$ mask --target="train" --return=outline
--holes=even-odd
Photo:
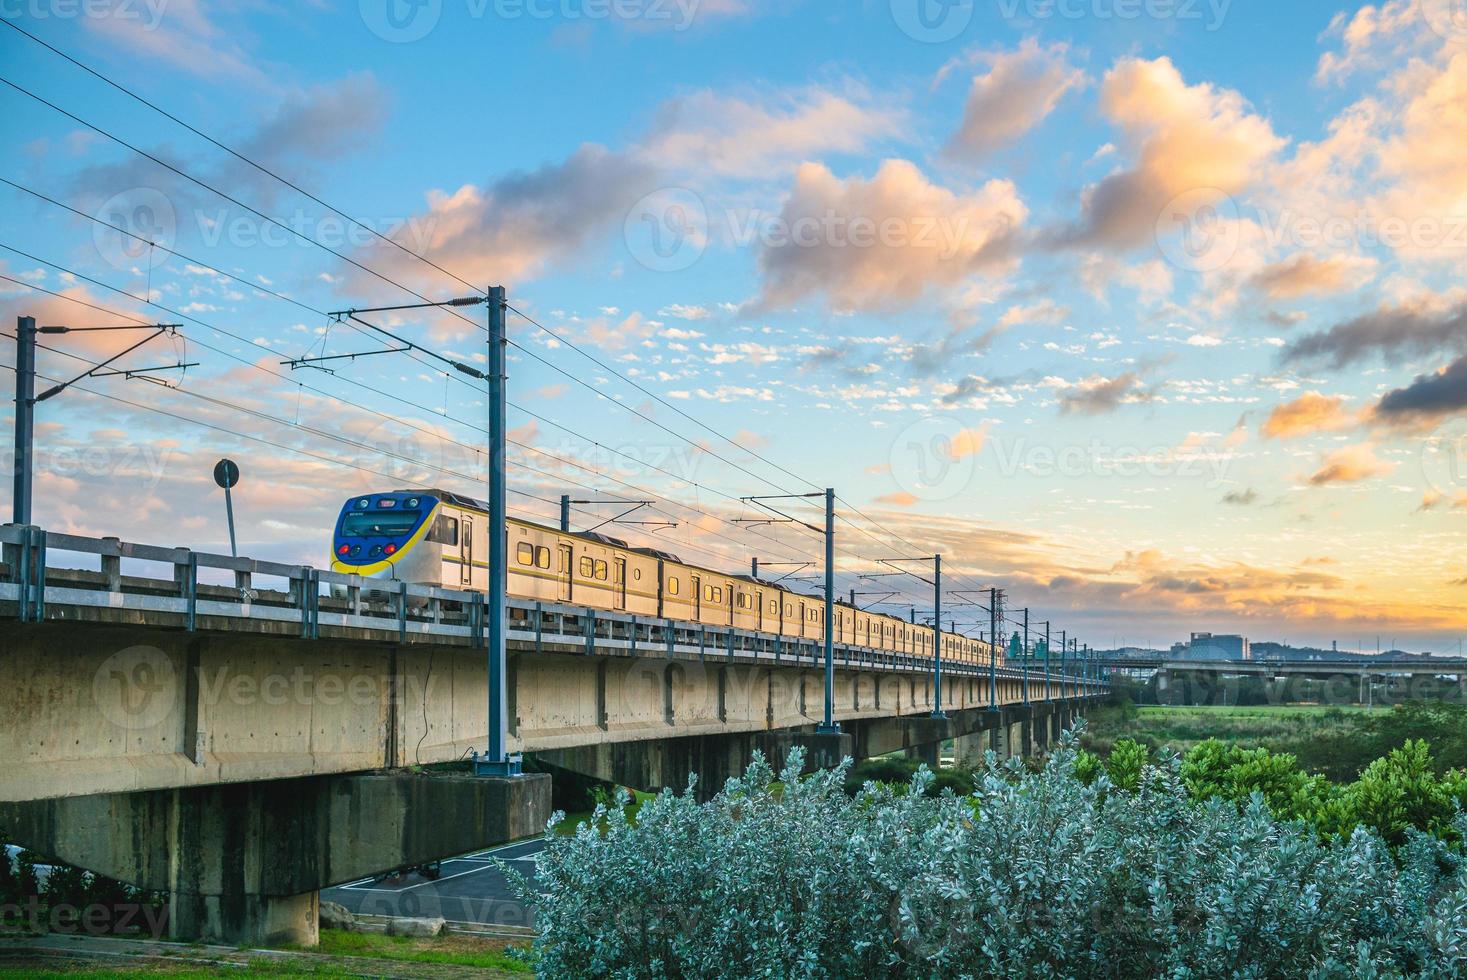
[[[824,640],[824,599],[751,576],[723,572],[685,561],[667,551],[632,546],[619,539],[595,532],[574,532],[513,518],[507,520],[507,593],[513,597],[576,605],[615,612],[775,634],[796,640]],[[489,515],[487,504],[452,492],[434,489],[359,494],[345,501],[333,530],[331,570],[371,578],[487,592]],[[837,601],[834,611],[834,642],[889,653],[931,658],[937,637],[931,627]],[[939,633],[944,661],[987,666],[994,652],[988,643],[945,631]]]

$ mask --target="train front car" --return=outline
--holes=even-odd
[[[440,501],[432,494],[404,491],[358,495],[346,501],[336,523],[332,543],[331,570],[376,579],[398,580],[414,583],[441,584],[441,557],[432,544],[424,541],[440,507]]]

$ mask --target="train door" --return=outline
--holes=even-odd
[[[701,621],[702,593],[702,583],[700,575],[692,574],[691,579],[692,619],[695,621]]]
[[[558,566],[557,573],[559,581],[559,597],[561,601],[570,601],[572,597],[572,576],[573,548],[567,544],[559,544],[558,549]]]
[[[756,590],[754,594],[754,599],[756,611],[755,620],[755,629],[762,632],[764,628],[764,618],[765,602],[764,593],[760,590]]]
[[[474,538],[474,522],[472,518],[464,517],[460,523],[460,585],[471,585],[473,568],[474,552],[473,544]]]
[[[618,610],[625,610],[627,606],[627,564],[625,558],[617,557],[613,559],[613,598],[614,608]]]
[[[801,599],[799,606],[800,630],[799,634],[802,638],[807,635],[809,621],[805,602]]]

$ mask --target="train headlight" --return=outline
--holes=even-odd
[[[411,497],[406,502],[406,506],[412,509],[416,509],[420,502],[418,497]]]
[[[397,549],[397,545],[390,543],[383,549],[385,553],[389,555],[393,554]]]
[[[368,498],[361,498],[357,503],[358,508],[364,509],[370,506],[370,502]]]
[[[348,554],[350,550],[350,546],[347,544],[342,544],[338,549],[338,554],[343,555]]]

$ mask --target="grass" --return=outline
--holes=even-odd
[[[530,965],[509,955],[504,941],[458,934],[427,938],[393,937],[384,934],[321,930],[319,947],[289,950],[302,955],[288,957],[251,955],[247,950],[228,957],[228,965],[202,961],[220,957],[213,951],[182,945],[159,949],[158,957],[122,960],[116,968],[98,966],[98,961],[23,953],[13,957],[0,956],[0,976],[89,980],[95,978],[158,976],[178,980],[200,980],[233,971],[250,976],[356,977],[363,974],[358,958],[416,964],[406,971],[432,977],[434,965],[448,968],[455,977],[460,974],[455,968],[471,968],[490,980],[521,976],[533,972]]]
[[[581,824],[591,821],[593,815],[593,811],[578,811],[566,814],[564,819],[556,827],[556,834],[562,836],[573,836]],[[626,811],[629,819],[635,824],[636,815],[642,805],[654,798],[656,794],[632,790],[633,798]]]
[[[366,957],[423,963],[436,963],[475,967],[513,973],[532,973],[528,964],[511,956],[506,950],[506,942],[465,935],[450,934],[432,938],[398,937],[375,933],[360,933],[335,930],[321,930],[320,945],[313,952],[325,955]]]

